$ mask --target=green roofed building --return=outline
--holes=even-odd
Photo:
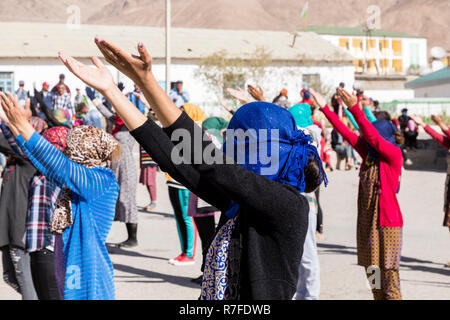
[[[427,74],[405,84],[405,87],[414,90],[416,98],[424,97],[428,97],[433,98],[450,97],[450,67],[445,67],[437,71]]]
[[[354,56],[353,62],[357,73],[380,75],[406,74],[410,70],[420,70],[427,67],[427,39],[423,37],[388,30],[376,29],[371,30],[361,27],[310,26],[303,30],[303,32],[314,32]]]

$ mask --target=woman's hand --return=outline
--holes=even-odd
[[[311,88],[309,88],[309,91],[311,95],[315,101],[319,106],[321,108],[325,107],[326,103],[327,105],[325,98],[320,94],[313,89]]]
[[[362,108],[365,108],[370,107],[371,103],[370,98],[366,97],[368,96],[363,95],[361,100],[360,103]]]
[[[431,115],[431,118],[434,123],[438,125],[440,125],[442,123],[442,119],[438,116],[434,115]]]
[[[141,87],[142,87],[146,79],[150,76],[152,76],[152,58],[142,42],[138,43],[137,49],[139,53],[139,56],[133,55],[126,52],[122,49],[102,39],[95,38],[95,42],[107,61],[132,80]]]
[[[230,88],[227,88],[226,91],[233,97],[239,100],[242,105],[246,104],[250,102],[245,91],[242,88],[238,87],[238,90]]]
[[[62,51],[59,51],[59,57],[60,59],[72,73],[89,86],[90,86],[102,93],[105,97],[108,91],[114,90],[118,90],[117,86],[114,83],[113,77],[111,73],[101,61],[98,57],[92,57],[92,61],[95,67],[89,67],[73,58]]]
[[[412,115],[411,117],[418,126],[420,126],[425,127],[426,125],[420,116],[416,115]]]
[[[348,93],[347,91],[341,88],[338,88],[337,91],[340,97],[347,108],[350,108],[354,106],[358,103],[358,99],[356,95]]]
[[[257,101],[265,101],[265,100],[264,96],[263,91],[259,85],[258,88],[253,87],[252,85],[248,85],[248,93]]]
[[[0,92],[1,105],[4,112],[8,120],[7,122],[12,132],[16,136],[21,134],[25,140],[29,139],[35,131],[29,122],[30,116],[31,115],[30,108],[30,102],[28,98],[24,109],[18,103],[17,97],[12,96],[8,91],[6,94]]]

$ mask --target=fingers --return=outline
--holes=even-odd
[[[120,48],[111,43],[108,42],[102,39],[96,39],[96,43],[102,53],[104,54],[107,61],[113,64],[124,66],[127,61],[132,56]],[[109,58],[112,61],[108,61]]]
[[[142,42],[141,41],[138,45],[138,51],[140,55],[142,61],[147,64],[151,64],[151,57],[149,53]]]
[[[18,102],[17,96],[13,96],[10,92],[7,92],[6,94],[10,101],[10,106],[11,108],[18,107],[19,107]]]
[[[98,58],[99,57],[93,56],[91,59],[94,65],[98,68],[99,68],[99,69],[104,67],[104,66],[103,62]]]
[[[95,42],[97,46],[105,58],[107,62],[108,62],[116,67],[120,65],[118,58],[115,55],[105,44],[105,41],[97,38],[95,38]]]
[[[10,107],[10,102],[8,97],[2,92],[0,92],[1,102],[2,107],[5,112],[8,112]]]

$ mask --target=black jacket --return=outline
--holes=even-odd
[[[304,242],[307,231],[309,206],[307,200],[292,187],[275,182],[235,164],[207,164],[203,161],[191,164],[175,164],[170,156],[175,146],[170,139],[175,129],[183,129],[189,131],[191,137],[202,138],[202,131],[184,112],[173,125],[162,130],[150,120],[131,133],[163,170],[204,200],[219,209],[222,213],[218,229],[228,220],[224,213],[229,209],[231,200],[239,204],[240,208],[230,248],[229,259],[233,297],[239,299],[278,299],[291,300],[296,290],[298,269],[302,255]],[[216,149],[211,141],[204,137],[201,148],[196,151],[209,151],[224,163],[233,163],[220,150]],[[191,138],[191,154],[182,154],[185,160],[193,159],[196,149]]]

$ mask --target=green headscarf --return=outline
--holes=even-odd
[[[222,134],[222,130],[226,129],[228,125],[228,120],[227,122],[224,118],[218,117],[210,117],[205,120],[202,123],[203,128],[210,134],[215,136],[221,144],[223,143],[224,139]]]

